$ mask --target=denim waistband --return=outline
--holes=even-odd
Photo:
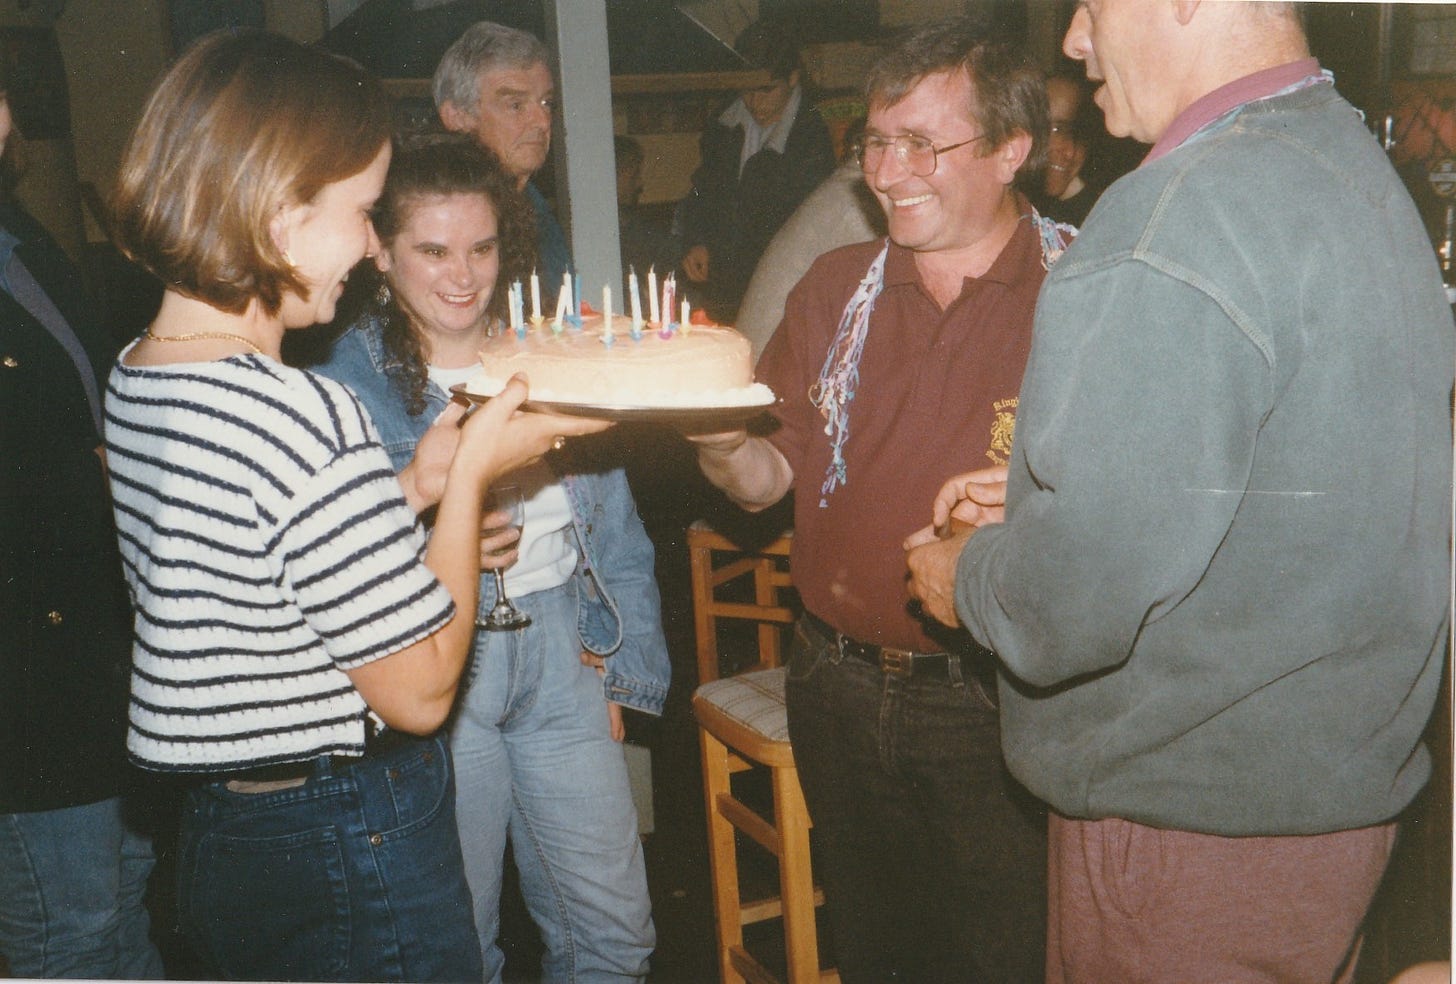
[[[304,779],[323,773],[338,773],[345,772],[361,763],[383,757],[395,751],[415,746],[430,739],[391,729],[385,729],[367,738],[363,755],[322,755],[299,761],[276,763],[223,773],[204,774],[197,778],[201,784],[232,781],[253,782],[277,782]]]

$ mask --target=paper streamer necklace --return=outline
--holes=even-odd
[[[843,452],[850,435],[850,409],[859,385],[859,367],[875,302],[884,288],[884,271],[890,244],[888,237],[845,307],[817,380],[809,389],[809,400],[827,421],[823,432],[829,437],[832,455],[821,488],[820,508],[826,508],[828,497],[838,486],[847,484],[847,467]],[[1076,235],[1075,227],[1043,218],[1033,209],[1030,217],[1038,232],[1043,268],[1048,269],[1059,258]]]

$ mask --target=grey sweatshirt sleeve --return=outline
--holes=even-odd
[[[1258,428],[1271,396],[1270,346],[1242,313],[1221,303],[1213,288],[1153,257],[1128,257],[1052,272],[1039,302],[1035,339],[1023,387],[1010,474],[1006,523],[974,534],[959,561],[956,607],[976,638],[996,651],[1012,673],[1034,686],[1048,686],[1123,663],[1144,626],[1156,621],[1196,587],[1246,494]]]

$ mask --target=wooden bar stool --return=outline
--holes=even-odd
[[[782,598],[789,588],[788,559],[792,533],[785,534],[758,552],[747,552],[700,520],[690,526],[687,533],[690,564],[699,684],[720,678],[719,619],[757,623],[758,668],[777,667],[781,660],[780,636],[783,628],[794,621],[798,613]],[[725,599],[722,589],[744,577],[751,577],[753,601]]]
[[[809,821],[787,731],[784,697],[785,670],[779,666],[779,631],[795,617],[779,594],[788,584],[785,566],[789,541],[784,537],[760,553],[748,554],[704,525],[688,531],[690,549],[703,551],[693,556],[693,581],[700,667],[705,679],[693,696],[694,714],[699,721],[720,971],[724,984],[779,981],[771,970],[744,946],[744,926],[776,918],[782,920],[788,984],[839,981],[836,971],[820,969],[815,914],[824,897],[814,886],[810,856]],[[745,618],[760,622],[760,657],[758,669],[718,679],[717,618]],[[744,900],[740,884],[736,832],[741,832],[775,857],[779,875],[779,894],[762,899]],[[734,778],[755,769],[767,769],[772,798],[772,818],[765,816],[734,792]],[[715,595],[717,587],[748,572],[754,574],[757,604],[725,603]],[[714,569],[713,550],[741,555]]]

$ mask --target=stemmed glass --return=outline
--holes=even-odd
[[[498,567],[493,570],[496,583],[496,602],[485,617],[477,620],[477,625],[483,629],[500,631],[519,629],[531,624],[530,616],[516,608],[506,595],[503,569]],[[508,527],[521,533],[524,523],[524,502],[521,490],[518,486],[501,486],[492,489],[487,496],[485,507],[488,511],[505,512],[509,518],[505,527],[485,531],[489,533],[499,532]],[[517,545],[513,545],[492,553],[505,554]]]

